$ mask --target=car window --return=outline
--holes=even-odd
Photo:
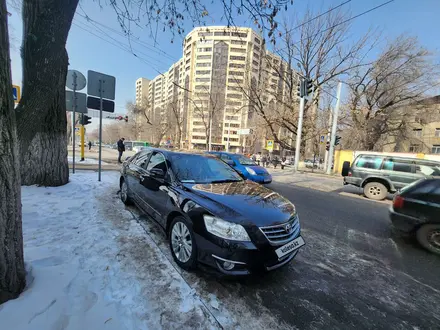
[[[230,161],[232,160],[230,156],[225,154],[221,154],[220,157],[222,160],[226,161]]]
[[[415,166],[415,170],[417,174],[419,174],[427,176],[440,176],[440,165],[426,163],[424,164],[420,164],[416,162]]]
[[[388,158],[386,158],[384,162],[383,169],[386,170],[395,171],[400,172],[413,173],[413,170],[414,166],[413,161],[407,160]]]
[[[405,194],[407,196],[419,200],[440,203],[440,180],[423,180],[418,184],[412,187],[412,189],[407,190]]]
[[[151,152],[146,153],[138,154],[138,156],[134,162],[134,164],[141,167],[145,167],[146,164],[151,154]]]
[[[211,183],[217,181],[243,181],[239,174],[223,161],[216,158],[199,155],[177,154],[172,154],[170,158],[171,167],[176,177],[183,183]]]
[[[361,156],[356,163],[356,167],[362,168],[373,169],[380,169],[380,167],[382,163],[383,157],[377,156]]]
[[[162,153],[156,152],[155,151],[151,157],[146,168],[147,171],[151,171],[153,169],[159,169],[163,170],[164,174],[168,171],[167,170],[166,160]]]
[[[241,165],[245,165],[256,166],[256,163],[252,160],[248,158],[243,156],[239,156],[237,160],[238,160],[238,161]]]

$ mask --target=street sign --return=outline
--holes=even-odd
[[[93,109],[100,110],[100,98],[95,97],[91,96],[88,96],[87,99],[87,108]],[[102,111],[108,112],[112,112],[113,114],[115,106],[114,101],[110,101],[108,100],[102,99]]]
[[[325,137],[326,136],[322,135],[320,137],[320,142],[322,145],[325,141]]]
[[[272,140],[267,140],[266,145],[266,149],[269,151],[273,151],[274,143],[274,141]]]
[[[67,76],[66,79],[66,87],[72,90],[82,90],[86,85],[86,79],[84,75],[80,72],[76,70],[68,70]]]
[[[80,128],[81,127],[75,127],[75,132],[79,132]]]
[[[12,85],[12,89],[13,95],[14,103],[19,103],[21,96],[20,91],[20,87],[17,85]]]
[[[105,99],[114,100],[115,98],[115,87],[116,81],[115,77],[101,73],[90,70],[88,72],[88,77],[87,94],[91,96],[101,97]],[[101,84],[102,86],[102,91],[101,88]],[[105,111],[107,110],[102,110]],[[114,111],[109,111],[112,112]]]
[[[76,112],[81,113],[87,113],[87,106],[86,102],[87,96],[85,93],[82,93],[65,90],[66,96],[66,111],[73,111],[74,101],[75,94],[76,96]]]

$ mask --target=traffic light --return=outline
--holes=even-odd
[[[311,96],[313,92],[313,80],[310,78],[306,78],[305,81],[305,95],[307,96]]]
[[[341,136],[340,138],[340,136],[336,136],[335,139],[335,146],[339,145],[340,143]]]
[[[91,117],[84,114],[82,114],[81,121],[81,125],[85,126],[86,125],[91,123]]]
[[[327,142],[326,145],[326,150],[329,151],[330,147],[330,142]]]
[[[303,97],[305,96],[305,81],[304,79],[300,79],[299,83],[298,81],[297,92],[297,96],[302,98]]]

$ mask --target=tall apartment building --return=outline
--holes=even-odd
[[[136,81],[136,94],[135,103],[138,105],[142,105],[142,104],[148,97],[149,88],[150,80],[145,78],[138,78]]]
[[[182,146],[191,148],[204,149],[210,142],[213,149],[228,149],[232,151],[242,151],[244,146],[249,146],[246,135],[239,135],[241,129],[255,128],[255,116],[250,98],[258,85],[264,86],[265,99],[268,103],[277,96],[285,94],[285,81],[278,76],[288,70],[286,63],[277,56],[266,50],[263,38],[250,28],[229,28],[222,26],[196,27],[185,38],[183,44],[183,57],[166,72],[154,78],[149,85],[148,98],[150,107],[156,115],[160,113],[162,118],[167,118],[164,114],[169,113],[171,107],[179,109],[182,131]]]

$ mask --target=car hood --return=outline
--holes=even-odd
[[[225,220],[246,225],[268,226],[283,223],[289,220],[295,213],[295,207],[288,200],[277,193],[263,186],[250,181],[243,181],[239,182],[206,184],[184,184],[184,187],[199,197],[194,200],[213,214]]]

